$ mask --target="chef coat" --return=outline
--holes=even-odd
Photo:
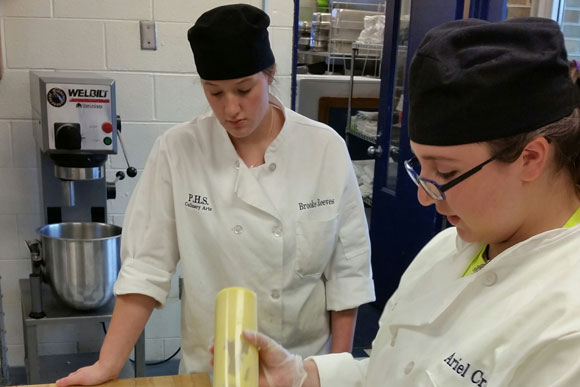
[[[580,226],[566,229],[557,229],[542,233],[515,245],[501,253],[479,271],[466,277],[461,277],[465,269],[482,244],[466,243],[459,239],[455,228],[447,229],[434,238],[418,255],[402,277],[399,287],[387,304],[380,320],[380,329],[374,341],[370,359],[357,362],[348,354],[313,357],[319,369],[322,387],[359,386],[422,386],[478,386],[483,387],[504,386],[580,386],[580,237]]]
[[[374,291],[371,274],[368,229],[360,192],[344,141],[334,130],[283,107],[272,95],[269,101],[283,111],[285,120],[282,130],[267,149],[264,164],[256,168],[248,168],[235,150],[226,132],[212,112],[170,129],[157,139],[131,199],[125,216],[121,253],[123,263],[114,289],[116,294],[140,293],[150,296],[163,305],[170,289],[170,280],[180,259],[182,264],[183,278],[181,326],[182,352],[181,373],[210,371],[208,347],[214,334],[214,306],[216,293],[224,287],[243,286],[257,292],[259,329],[293,351],[304,356],[329,352],[329,312],[349,309],[374,300]]]

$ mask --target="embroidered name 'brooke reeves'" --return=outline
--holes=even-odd
[[[335,204],[335,200],[333,199],[334,198],[321,200],[322,199],[318,198],[306,203],[299,202],[298,204],[299,206],[299,210],[313,209],[314,208],[329,205]]]
[[[484,377],[484,372],[478,369],[468,373],[471,366],[471,364],[467,362],[462,362],[462,358],[455,358],[456,353],[452,353],[448,358],[444,359],[444,362],[454,371],[459,375],[464,378],[467,376],[471,381],[474,384],[480,387],[484,387],[487,386],[487,381]]]

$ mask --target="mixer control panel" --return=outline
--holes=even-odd
[[[80,124],[76,123],[54,123],[55,139],[55,149],[80,150],[82,147],[82,138]]]
[[[36,87],[39,91],[33,91],[32,95],[37,97],[37,101],[33,101],[33,113],[37,119],[38,128],[35,128],[35,135],[39,144],[44,152],[55,153],[63,152],[113,154],[117,152],[117,138],[115,100],[115,82],[111,79],[67,77],[60,74],[47,76],[32,74],[31,79],[31,87]]]

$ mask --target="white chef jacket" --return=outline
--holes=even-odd
[[[116,295],[138,293],[150,296],[163,305],[170,289],[170,280],[180,259],[182,264],[184,281],[181,320],[182,358],[180,373],[210,371],[208,346],[214,334],[214,306],[216,293],[224,287],[242,286],[257,292],[259,329],[293,351],[304,356],[329,352],[329,311],[350,309],[375,299],[371,273],[368,229],[360,192],[344,141],[334,130],[283,107],[272,95],[269,99],[282,110],[285,116],[284,127],[265,152],[265,165],[250,169],[240,159],[226,132],[212,112],[170,129],[157,139],[130,202],[125,216],[121,253],[123,262],[114,290]]]
[[[504,251],[477,273],[462,278],[463,273],[481,245],[462,242],[454,227],[441,232],[421,251],[402,277],[399,287],[387,304],[380,321],[380,329],[374,341],[370,359],[357,361],[347,354],[313,357],[318,366],[323,387],[384,386],[445,386],[517,387],[580,386],[580,225],[572,228],[551,230],[535,236]]]

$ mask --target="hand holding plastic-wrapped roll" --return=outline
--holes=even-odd
[[[216,298],[215,322],[214,357],[214,378],[213,383],[214,387],[258,387],[258,370],[259,365],[257,348],[242,339],[242,331],[247,330],[257,330],[257,303],[256,294],[248,289],[239,287],[221,289]]]

